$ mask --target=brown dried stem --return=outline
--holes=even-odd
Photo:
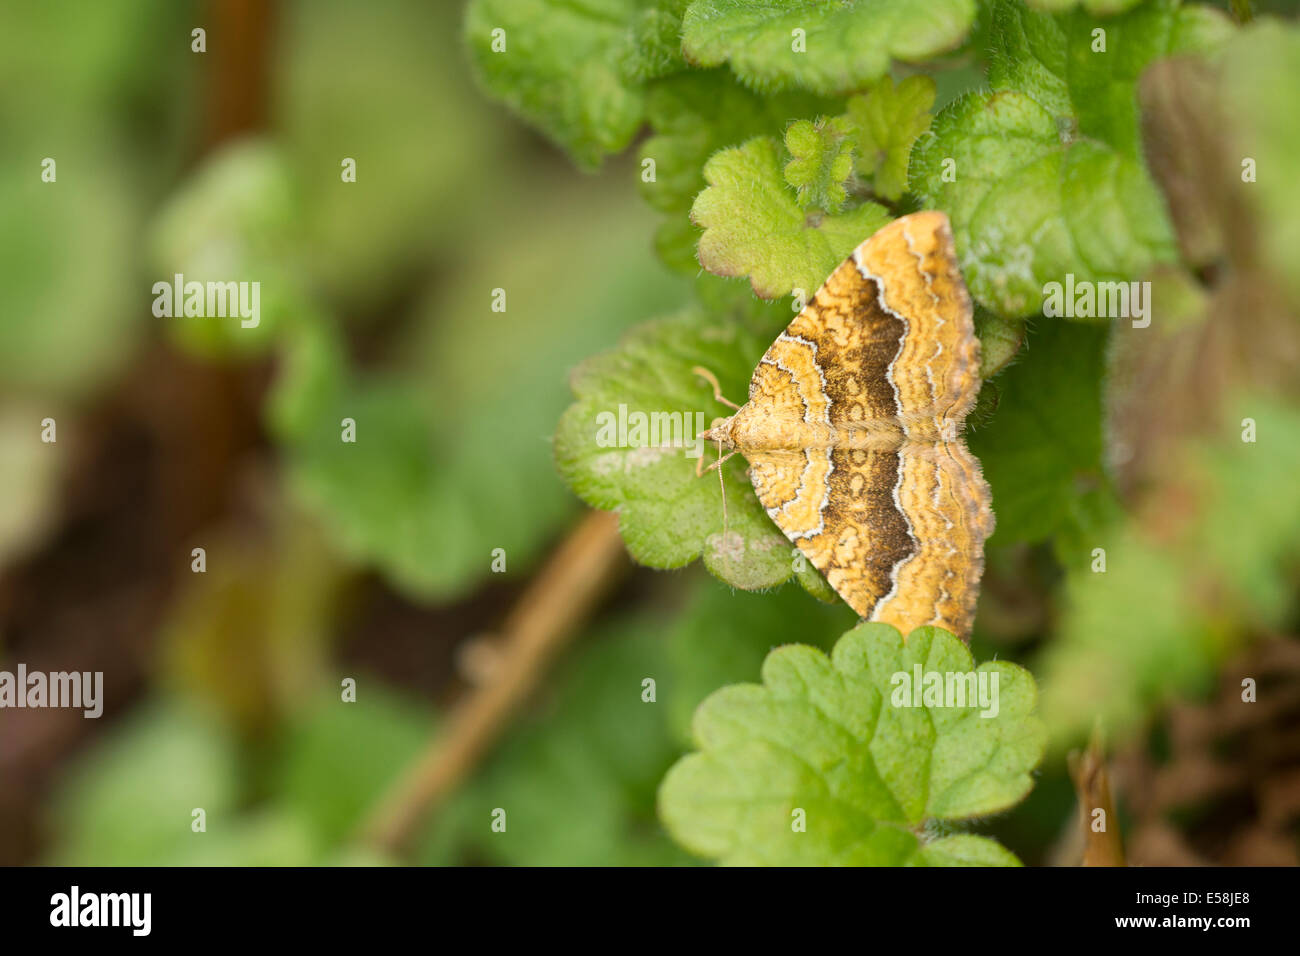
[[[1100,734],[1095,729],[1086,751],[1070,753],[1069,768],[1079,803],[1080,824],[1084,842],[1081,866],[1125,866],[1124,857]],[[1098,810],[1102,811],[1103,828],[1097,829],[1094,814]]]
[[[456,704],[446,725],[409,770],[379,802],[361,829],[361,840],[382,851],[398,855],[406,849],[422,823],[444,802],[487,752],[509,720],[536,687],[552,660],[577,630],[613,578],[624,567],[616,514],[595,511],[565,540],[514,607],[502,626],[500,660],[490,680],[470,692]]]

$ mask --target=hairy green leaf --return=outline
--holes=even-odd
[[[1076,7],[1081,7],[1089,13],[1099,15],[1119,13],[1129,9],[1143,0],[1027,0],[1028,6],[1039,10],[1056,13],[1068,11]]]
[[[664,23],[657,18],[628,27],[648,5],[640,0],[594,0],[580,5],[558,0],[472,0],[465,13],[465,34],[474,66],[483,85],[566,149],[581,166],[596,167],[604,156],[626,148],[644,117],[643,78],[665,70]]]
[[[682,16],[690,0],[652,0],[642,3],[631,18],[621,66],[623,75],[631,80],[648,81],[685,70],[687,66],[682,54],[680,37]]]
[[[696,198],[691,218],[705,230],[699,241],[699,261],[708,270],[722,276],[748,276],[756,295],[773,299],[800,288],[809,296],[856,246],[889,221],[888,213],[878,204],[867,202],[836,215],[805,211],[784,179],[779,144],[769,137],[758,137],[740,146],[717,153],[704,168],[709,187]]]
[[[831,113],[838,109],[836,102],[799,91],[762,96],[743,87],[726,70],[690,71],[670,76],[650,86],[646,113],[655,132],[641,148],[642,163],[653,159],[656,173],[650,181],[643,175],[638,184],[645,200],[668,216],[657,233],[657,247],[662,257],[673,267],[692,274],[700,270],[695,249],[700,233],[689,221],[690,208],[696,196],[706,187],[703,171],[707,160],[717,151],[784,126],[791,118]]]
[[[865,93],[848,99],[847,112],[857,131],[856,171],[864,177],[874,177],[875,194],[890,200],[897,200],[908,188],[908,165],[913,144],[920,135],[928,129],[932,120],[930,111],[934,104],[936,89],[934,79],[925,75],[914,75],[895,85],[893,79],[886,76]]]
[[[966,95],[943,110],[912,152],[912,182],[924,204],[949,212],[967,284],[978,301],[1009,318],[1040,309],[1043,285],[1071,274],[1081,281],[1128,280],[1156,262],[1173,260],[1177,251],[1163,203],[1144,166],[1139,147],[1135,81],[1145,66],[1158,57],[1215,45],[1230,31],[1226,19],[1202,7],[1181,8],[1172,0],[1156,0],[1120,16],[1099,21],[1079,11],[1056,17],[1000,0],[993,13],[992,93]]]
[[[791,644],[770,653],[763,667],[763,685],[727,686],[707,699],[696,712],[693,733],[700,750],[676,763],[660,790],[660,813],[673,836],[693,852],[731,864],[812,865],[949,865],[960,863],[1014,862],[1014,857],[988,840],[969,835],[936,840],[931,826],[997,812],[1019,801],[1032,787],[1031,773],[1043,754],[1044,728],[1035,714],[1036,690],[1031,675],[1013,664],[993,661],[975,668],[967,647],[944,630],[920,628],[906,640],[887,624],[862,624],[840,639],[830,657],[813,648]],[[917,674],[956,685],[957,675],[984,675],[987,708],[967,700],[933,698],[919,706],[908,686]]]
[[[762,91],[796,86],[826,94],[852,92],[887,73],[891,60],[920,61],[957,46],[970,30],[975,13],[974,0],[933,0],[922,7],[907,0],[853,0],[830,4],[816,0],[694,0],[687,9],[683,22],[683,49],[692,63],[713,67],[726,62],[743,82]]]
[[[821,118],[816,121],[800,120],[790,125],[785,132],[785,147],[792,157],[785,165],[783,172],[786,183],[796,190],[799,203],[806,209],[818,209],[831,214],[838,213],[847,199],[846,184],[853,171],[853,141],[850,135],[853,127],[843,118]]]

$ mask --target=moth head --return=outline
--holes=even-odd
[[[715,419],[708,430],[700,433],[700,437],[707,441],[721,442],[724,448],[734,448],[732,433],[735,415],[730,417]]]

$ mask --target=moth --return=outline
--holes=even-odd
[[[750,480],[768,515],[861,617],[892,624],[905,635],[918,626],[936,625],[964,638],[970,633],[983,567],[983,544],[995,527],[990,491],[977,460],[963,443],[962,428],[980,390],[980,348],[974,333],[972,303],[957,265],[950,224],[943,212],[929,211],[901,217],[870,236],[835,270],[763,356],[752,377],[747,404],[740,408],[722,398],[714,381],[715,397],[738,410],[701,436],[731,450],[710,468],[739,452],[748,460]]]

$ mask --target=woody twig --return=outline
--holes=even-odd
[[[509,614],[501,629],[500,652],[489,677],[455,705],[443,730],[392,789],[378,802],[360,830],[361,840],[382,851],[398,855],[405,850],[423,822],[438,809],[487,752],[518,708],[527,700],[557,654],[572,637],[616,575],[625,567],[615,513],[594,512],[564,541]]]

